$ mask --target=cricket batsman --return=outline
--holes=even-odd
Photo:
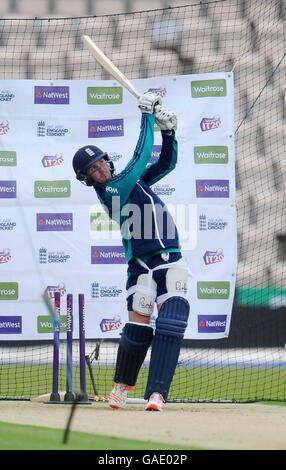
[[[174,222],[164,203],[155,193],[151,187],[175,168],[177,160],[177,142],[174,129],[177,122],[176,114],[163,106],[161,97],[154,93],[147,92],[138,99],[138,106],[142,113],[139,139],[132,158],[124,169],[116,176],[114,165],[107,153],[92,145],[88,145],[79,149],[74,155],[73,166],[77,179],[89,186],[93,187],[106,212],[120,225],[123,245],[128,266],[126,287],[129,318],[122,331],[118,349],[114,380],[114,387],[109,396],[109,407],[120,408],[125,405],[128,393],[134,388],[139,372],[152,342],[152,347],[147,384],[144,397],[147,401],[146,410],[163,411],[178,361],[181,344],[188,321],[189,304],[186,298],[188,270],[181,253],[178,232]],[[152,163],[148,163],[152,154],[154,142],[154,122],[160,127],[162,138],[162,148],[158,160]],[[157,302],[157,316],[155,329],[150,324],[150,318]]]

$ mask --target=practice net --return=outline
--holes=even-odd
[[[108,79],[112,78],[82,48],[81,35],[87,33],[110,58],[130,79],[169,75],[229,71],[234,70],[235,84],[236,176],[237,185],[238,261],[237,285],[229,337],[221,340],[184,340],[177,369],[169,396],[169,401],[228,401],[243,402],[261,400],[285,400],[286,267],[285,192],[286,159],[285,132],[286,115],[285,96],[285,8],[280,0],[222,1],[197,2],[188,6],[96,17],[31,19],[0,19],[0,79]],[[5,399],[28,399],[51,391],[52,369],[52,341],[38,342],[2,342],[0,344],[0,398]],[[99,395],[107,395],[113,384],[113,375],[118,342],[94,340],[86,342],[86,353],[93,357],[92,366]],[[143,397],[149,357],[139,376],[137,386],[130,396]],[[65,369],[61,367],[60,388],[65,388]],[[61,340],[60,362],[64,365],[65,345]],[[87,392],[93,393],[92,383],[87,376]],[[73,354],[78,357],[76,341]],[[5,301],[1,301],[1,311],[5,306]]]

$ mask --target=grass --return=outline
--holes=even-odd
[[[169,399],[186,400],[224,401],[228,400],[236,402],[265,401],[286,401],[286,392],[285,369],[245,368],[177,368],[169,394]],[[2,366],[0,370],[0,380],[1,386],[0,397],[17,397],[28,398],[50,392],[52,380],[52,366]],[[100,367],[93,367],[98,394],[107,395],[113,386],[114,367]],[[148,369],[142,368],[139,375],[135,389],[130,393],[129,397],[143,397],[147,377]],[[61,366],[59,381],[59,390],[65,390],[65,368]],[[93,393],[91,382],[87,371],[87,393]],[[75,369],[75,377],[79,377],[79,370]]]
[[[193,448],[161,443],[151,442],[129,439],[117,438],[108,436],[72,431],[69,434],[68,439],[66,444],[63,443],[63,430],[27,425],[20,425],[0,422],[0,450],[172,450],[198,450],[197,448]]]

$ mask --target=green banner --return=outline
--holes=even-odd
[[[71,197],[71,185],[69,180],[57,180],[53,181],[34,181],[34,196],[38,198],[52,198]]]
[[[192,97],[194,98],[215,97],[219,97],[226,96],[227,92],[226,85],[226,79],[215,79],[213,80],[207,80],[191,81],[191,89]]]
[[[54,329],[53,321],[52,320],[51,316],[42,315],[37,317],[37,332],[40,333],[53,333]],[[61,315],[60,320],[60,332],[66,332],[67,330],[67,319],[66,315]]]
[[[90,105],[96,105],[121,104],[123,99],[123,92],[122,87],[87,87],[87,103]]]

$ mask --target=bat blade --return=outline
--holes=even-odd
[[[83,35],[81,39],[92,55],[103,68],[108,72],[119,82],[132,94],[138,99],[141,95],[135,88],[129,80],[112,62],[101,50],[91,39],[88,35]]]

